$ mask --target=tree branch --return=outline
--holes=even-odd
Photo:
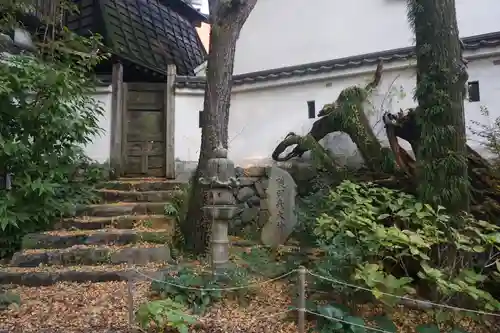
[[[255,5],[258,0],[209,0],[209,4],[210,18],[211,24],[222,24],[226,22],[240,21],[244,22]]]

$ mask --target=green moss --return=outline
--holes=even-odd
[[[138,233],[138,237],[141,241],[150,243],[159,244],[168,244],[172,242],[172,240],[173,236],[170,234],[166,232],[153,232],[147,231],[149,232],[140,232]]]

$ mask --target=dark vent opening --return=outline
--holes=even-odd
[[[317,116],[316,115],[315,101],[309,101],[307,102],[308,108],[308,117],[309,119],[313,119]]]
[[[472,81],[468,82],[468,98],[469,102],[479,102],[480,100],[480,94],[479,81]]]
[[[203,111],[199,111],[199,128],[202,128],[203,127],[204,119],[203,115]]]

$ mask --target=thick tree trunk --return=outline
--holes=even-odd
[[[186,248],[195,254],[205,254],[208,248],[210,239],[210,230],[211,222],[204,216],[202,208],[205,204],[204,192],[199,182],[199,178],[205,176],[208,161],[216,148],[221,147],[228,148],[228,129],[229,113],[236,42],[242,27],[258,0],[209,0],[211,30],[204,102],[202,136],[200,154],[197,168],[193,178],[186,218],[181,227]]]
[[[416,113],[420,136],[416,153],[417,160],[418,192],[422,201],[444,206],[452,212],[469,211],[469,184],[467,174],[466,128],[464,117],[464,86],[467,79],[458,32],[454,0],[409,0],[409,18],[415,31],[416,39],[417,73],[417,86],[416,95],[419,105],[419,112]]]

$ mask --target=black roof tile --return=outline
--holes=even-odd
[[[242,74],[233,76],[233,84],[237,85],[275,80],[292,77],[316,74],[325,73],[340,69],[356,68],[365,65],[370,65],[375,64],[382,60],[386,64],[394,61],[411,59],[415,56],[414,47],[402,48],[336,59],[325,61],[304,64]],[[466,50],[476,50],[481,48],[494,47],[500,46],[500,31],[491,33],[467,37],[462,39]],[[176,77],[176,86],[182,88],[204,89],[205,83],[205,77],[197,76],[189,77]]]

